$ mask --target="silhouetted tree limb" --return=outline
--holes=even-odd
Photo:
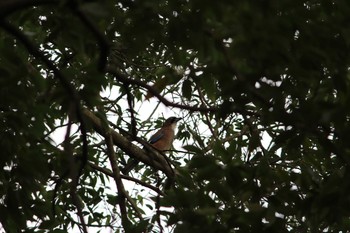
[[[114,145],[118,146],[118,147],[131,157],[132,157],[156,169],[164,172],[168,177],[172,177],[175,175],[172,168],[170,166],[163,156],[158,153],[154,150],[148,154],[143,150],[130,142],[130,141],[120,134],[113,130],[112,129],[111,135]],[[105,137],[107,133],[100,119],[87,109],[83,109],[83,113],[85,117],[89,120],[95,130],[100,134]]]

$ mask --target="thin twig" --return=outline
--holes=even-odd
[[[258,135],[257,136],[259,140],[259,146],[264,156],[266,156],[266,149],[264,148],[260,139],[260,135],[259,134],[260,132],[258,128],[253,125],[250,118],[247,118],[247,116],[243,115],[244,121],[248,126],[250,133],[252,136],[251,138],[255,141],[254,136]],[[248,145],[248,155],[246,162],[249,162],[250,160],[252,149],[251,147],[250,149]]]
[[[107,153],[109,158],[113,173],[113,177],[115,181],[117,189],[118,189],[118,197],[119,201],[118,201],[121,213],[122,218],[122,223],[125,227],[125,225],[128,221],[128,219],[126,207],[126,192],[124,188],[124,186],[121,180],[119,167],[117,165],[117,159],[114,151],[112,138],[110,132],[107,132],[106,135],[105,139],[107,146]]]
[[[123,74],[117,69],[111,66],[107,66],[107,72],[113,75],[114,75],[117,80],[118,81],[124,84],[126,84],[124,83],[136,85],[142,87],[146,89],[152,94],[158,98],[164,105],[169,106],[170,106],[191,111],[210,112],[215,112],[219,110],[220,109],[212,107],[210,108],[193,106],[185,105],[171,102],[161,95],[157,89],[140,80],[134,79],[127,77]]]
[[[133,98],[129,89],[129,85],[125,83],[124,86],[125,92],[126,90],[127,100],[128,104],[130,113],[131,121],[130,126],[131,124],[131,133],[133,138],[135,138],[137,137],[136,122],[134,111],[133,100]]]
[[[218,140],[217,133],[214,129],[210,121],[208,114],[208,112],[205,112],[204,115],[208,126],[215,140]],[[199,97],[203,105],[207,105],[207,104],[204,97],[202,92],[200,88],[197,86],[196,85],[197,89],[198,93],[199,93]]]
[[[163,196],[164,196],[164,194],[160,189],[149,184],[136,178],[121,174],[120,175],[122,179],[123,179],[132,181],[150,189]],[[109,169],[101,167],[97,165],[90,161],[88,161],[88,165],[94,169],[99,171],[111,177],[113,177],[113,173]]]
[[[155,113],[159,106],[161,102],[157,102],[157,105],[153,107],[154,109],[153,110],[149,115],[145,121],[149,121]]]

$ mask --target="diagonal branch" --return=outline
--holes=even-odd
[[[117,164],[117,159],[113,146],[113,141],[111,133],[112,129],[109,129],[109,132],[107,132],[105,139],[106,140],[108,157],[110,161],[113,173],[113,177],[116,183],[116,184],[118,191],[119,203],[121,211],[123,225],[128,224],[128,219],[126,209],[126,204],[125,200],[126,198],[134,209],[140,219],[142,218],[142,216],[138,209],[136,204],[133,199],[129,196],[124,187],[123,183],[121,179],[121,176],[119,168]]]
[[[145,151],[133,144],[125,137],[113,130],[110,131],[110,132],[114,145],[118,146],[120,149],[130,156],[152,167],[165,173],[169,178],[173,178],[175,175],[173,170],[163,156],[159,153],[154,150],[148,152],[147,154]],[[87,109],[83,109],[83,113],[85,118],[89,120],[96,132],[105,137],[107,133],[103,124],[101,120],[91,112]]]
[[[107,146],[107,153],[109,158],[113,173],[113,177],[115,181],[118,192],[118,197],[119,201],[118,201],[121,213],[122,218],[121,216],[123,226],[126,226],[128,219],[126,207],[126,192],[124,188],[123,182],[121,181],[120,172],[119,168],[117,164],[117,159],[114,151],[112,137],[110,132],[107,132],[106,135],[105,139]]]
[[[160,195],[164,196],[164,194],[160,189],[149,184],[136,178],[121,174],[120,173],[120,177],[123,179],[132,181],[150,189],[154,191]],[[113,177],[113,174],[109,169],[101,167],[90,161],[88,161],[88,165],[94,169],[103,173],[108,176]]]

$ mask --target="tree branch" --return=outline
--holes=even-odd
[[[149,184],[136,178],[121,174],[120,173],[120,177],[123,179],[132,181],[150,189],[163,196],[164,196],[164,194],[160,189]],[[88,161],[88,165],[94,169],[103,173],[108,176],[113,177],[113,174],[109,169],[101,167],[97,165],[90,161]]]
[[[143,150],[130,142],[131,141],[115,131],[111,130],[111,134],[113,143],[130,156],[156,169],[160,170],[166,174],[169,178],[173,178],[175,174],[173,170],[169,165],[162,155],[154,150],[148,151],[148,154]],[[87,109],[83,109],[83,113],[85,117],[89,120],[96,132],[105,137],[107,133],[100,119]]]
[[[129,220],[128,219],[125,200],[127,195],[122,181],[121,182],[120,172],[119,168],[117,164],[117,159],[114,150],[112,137],[110,132],[106,132],[105,140],[107,145],[107,153],[109,158],[113,173],[113,177],[115,181],[118,192],[118,197],[119,201],[118,201],[121,213],[122,218],[121,216],[123,226],[127,226],[126,225]],[[111,131],[111,129],[108,130]]]
[[[113,75],[117,80],[118,81],[124,84],[131,84],[139,86],[144,88],[159,99],[164,105],[174,107],[191,111],[208,112],[215,112],[219,110],[218,108],[210,107],[211,108],[203,107],[191,106],[174,103],[168,100],[159,93],[157,89],[149,85],[142,81],[136,79],[128,78],[117,69],[111,66],[107,66],[107,73],[109,73]]]
[[[135,138],[137,137],[136,122],[134,111],[133,103],[133,99],[131,93],[129,89],[129,85],[128,84],[124,84],[124,88],[126,92],[127,98],[127,100],[129,107],[131,122],[130,121],[132,137]]]

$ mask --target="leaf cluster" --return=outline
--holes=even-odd
[[[0,222],[5,231],[66,232],[78,229],[82,232],[111,230],[119,232],[297,232],[346,231],[350,229],[349,194],[350,186],[349,157],[350,145],[347,138],[350,132],[349,99],[350,30],[348,26],[350,7],[348,1],[263,0],[259,1],[151,1],[16,0],[0,2],[0,167]],[[155,156],[155,164],[141,163],[128,176],[119,172],[128,162],[146,155],[140,148],[155,129],[161,127],[164,117],[160,112],[163,105],[170,113],[185,118],[179,124],[175,149],[167,154],[168,164],[164,164]],[[148,114],[138,110],[149,100],[158,102]],[[155,170],[162,165],[167,172],[171,166],[176,177]],[[85,110],[90,111],[99,121],[98,129]],[[124,144],[118,141],[110,135],[119,135]]]

